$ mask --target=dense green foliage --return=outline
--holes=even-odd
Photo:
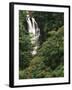
[[[30,52],[32,48],[31,41],[30,42],[30,37],[24,25],[25,25],[26,22],[25,21],[26,18],[24,17],[26,17],[26,13],[21,11],[20,10],[19,17],[19,65],[20,69],[24,69],[24,68],[28,67],[28,66],[30,62],[30,58],[31,60],[32,56]]]
[[[40,35],[41,33],[40,40],[40,46],[38,50],[38,53],[34,56],[31,55],[32,46],[30,41],[30,37],[29,34],[26,29],[27,29],[26,26],[26,11],[19,11],[19,77],[20,79],[37,78],[41,78],[58,77],[63,77],[64,75],[64,26],[63,28],[64,22],[64,15],[63,13],[49,12],[34,12],[32,13],[33,17],[35,17],[36,20],[39,26],[40,30]]]

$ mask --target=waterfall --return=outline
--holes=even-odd
[[[28,31],[31,37],[31,41],[32,45],[34,45],[32,52],[31,50],[32,55],[36,55],[38,47],[39,47],[39,42],[40,30],[37,23],[34,18],[29,16],[28,14],[26,18],[28,26]]]

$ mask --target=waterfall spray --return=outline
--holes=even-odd
[[[31,37],[31,41],[32,45],[34,45],[32,52],[31,50],[32,55],[36,55],[39,44],[39,42],[40,30],[36,21],[35,22],[35,18],[31,16],[30,18],[31,12],[29,16],[29,12],[27,12],[27,18],[26,16],[27,20],[26,18],[28,26],[28,31]]]

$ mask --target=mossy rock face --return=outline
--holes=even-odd
[[[37,64],[41,64],[39,63],[43,62],[44,57],[41,57],[37,56],[33,58],[30,63],[31,66]]]

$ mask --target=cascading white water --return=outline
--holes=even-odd
[[[40,30],[38,27],[38,25],[34,18],[29,16],[28,14],[27,16],[27,20],[26,18],[28,25],[28,30],[31,37],[31,43],[34,45],[33,50],[31,53],[33,54],[31,55],[36,55],[38,46],[39,46],[39,42]]]

